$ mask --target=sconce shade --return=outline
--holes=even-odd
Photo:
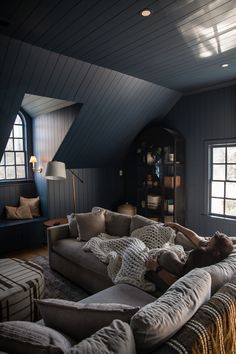
[[[65,164],[64,162],[54,161],[49,161],[47,164],[45,175],[45,178],[51,180],[61,180],[66,179],[66,173]]]
[[[32,155],[30,158],[29,162],[32,163],[37,163],[37,159],[36,156]]]

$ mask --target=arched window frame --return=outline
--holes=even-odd
[[[28,177],[27,149],[27,129],[26,120],[22,113],[18,112],[14,123],[4,152],[0,164],[0,181],[13,181],[26,180]]]

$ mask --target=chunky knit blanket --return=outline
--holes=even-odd
[[[172,228],[157,224],[152,224],[138,229],[133,232],[130,237],[126,236],[119,238],[112,238],[103,234],[101,234],[96,237],[91,238],[84,246],[84,250],[93,252],[99,259],[101,261],[108,264],[108,274],[114,283],[127,283],[135,286],[147,291],[155,291],[155,285],[145,279],[145,274],[147,270],[145,266],[145,262],[149,258],[150,254],[158,256],[158,253],[165,244],[168,244],[168,248],[174,243],[175,233]]]

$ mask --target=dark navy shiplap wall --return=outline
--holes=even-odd
[[[106,166],[122,156],[129,144],[139,131],[150,121],[155,118],[162,119],[179,98],[181,94],[175,91],[117,72],[33,46],[29,44],[0,35],[1,54],[0,59],[0,103],[1,111],[0,130],[2,135],[0,145],[0,155],[4,148],[17,112],[26,93],[66,100],[83,104],[79,119],[75,127],[67,138],[66,143],[58,152],[56,158],[67,161],[69,167],[73,168],[96,167]],[[94,157],[94,151],[96,151],[96,161]]]
[[[19,206],[20,196],[28,197],[28,198],[32,197],[36,197],[38,194],[33,180],[29,180],[31,181],[12,183],[14,182],[6,182],[0,183],[0,218],[5,218],[5,206]]]
[[[40,164],[43,168],[43,174],[35,173],[36,184],[41,198],[41,203],[44,214],[51,218],[58,217],[62,217],[73,212],[73,201],[72,178],[71,172],[67,169],[67,177],[65,181],[47,181],[44,177],[47,162],[53,160],[59,146],[63,145],[63,140],[69,133],[70,129],[73,129],[80,116],[81,105],[75,103],[75,105],[50,113],[36,117],[33,121],[33,130],[34,152],[37,157]],[[85,212],[90,211],[93,206],[102,206],[106,208],[113,209],[123,200],[123,178],[119,176],[117,168],[95,168],[91,169],[79,169],[73,170],[85,183],[81,183],[75,178],[76,198],[76,212]],[[67,162],[64,160],[59,160],[65,162],[67,168]],[[96,151],[94,157],[96,160]],[[96,163],[92,161],[91,164]]]
[[[107,168],[112,166],[116,169],[120,167],[120,162],[132,140],[145,125],[155,118],[162,119],[180,97],[181,93],[124,74],[75,59],[10,38],[0,35],[0,45],[1,49],[0,62],[0,130],[1,134],[0,145],[0,157],[3,152],[16,115],[20,107],[25,93],[66,100],[83,104],[79,117],[68,132],[61,147],[59,147],[64,137],[60,136],[61,140],[53,151],[55,159],[65,161],[68,168],[91,168],[90,172],[86,169],[86,179],[93,181],[88,187],[80,185],[79,188],[88,188],[84,194],[81,208],[87,210],[91,204],[101,200],[99,190],[103,182],[107,188],[114,170]],[[40,147],[47,132],[47,125],[40,128],[40,137],[35,125],[35,155],[38,151],[42,162],[52,157],[40,151]],[[35,174],[38,189],[45,213],[47,208],[47,197],[43,183],[38,181],[43,177]],[[115,190],[103,190],[104,205],[111,203],[106,193],[114,194],[113,202],[119,198],[119,186],[116,191],[116,172],[115,178],[111,183]],[[58,207],[64,203],[64,199],[58,204],[50,192],[50,211],[49,216],[57,216],[64,215],[64,210],[53,210],[53,205]],[[53,141],[46,140],[50,147]],[[101,171],[93,170],[100,167]],[[90,193],[94,189],[94,196]]]
[[[232,86],[219,89],[183,97],[162,122],[162,125],[171,127],[179,131],[185,138],[186,144],[186,225],[204,235],[211,235],[215,230],[220,230],[231,235],[236,235],[236,221],[232,221],[214,218],[204,215],[204,201],[205,167],[204,169],[206,155],[204,153],[204,140],[215,139],[236,138],[236,86]]]

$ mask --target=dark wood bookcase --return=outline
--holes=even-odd
[[[173,221],[184,224],[184,138],[178,133],[170,129],[158,127],[150,127],[142,131],[137,138],[135,143],[136,147],[137,189],[137,201],[136,205],[138,214],[142,215],[154,220],[162,222]]]

